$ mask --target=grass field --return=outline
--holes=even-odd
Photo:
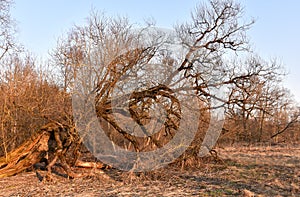
[[[53,182],[40,182],[34,172],[25,172],[16,176],[0,179],[0,196],[300,196],[300,146],[271,146],[265,147],[238,147],[218,148],[217,150],[222,162],[203,164],[201,168],[197,169],[177,170],[171,167],[143,174],[133,174],[121,172],[111,169],[106,171],[96,170],[88,170],[89,175],[85,177],[71,180],[59,176],[55,176]]]

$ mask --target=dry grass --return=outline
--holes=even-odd
[[[192,169],[181,171],[173,167],[171,167],[151,172],[139,174],[132,174],[110,169],[105,171],[95,170],[83,170],[88,174],[84,177],[71,180],[58,176],[51,182],[40,182],[34,172],[25,172],[16,176],[7,178],[0,179],[0,195],[3,196],[300,196],[300,147],[277,146],[275,147],[233,147],[218,149],[219,155],[224,162],[204,164],[198,169]],[[81,171],[84,169],[77,169],[76,170]],[[43,175],[44,172],[39,172]]]

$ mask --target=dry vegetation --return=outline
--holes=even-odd
[[[55,175],[52,182],[40,182],[35,172],[25,172],[13,177],[0,179],[0,195],[5,196],[102,196],[246,196],[250,194],[257,196],[300,196],[300,147],[293,147],[286,145],[282,146],[272,146],[234,147],[218,149],[219,154],[222,161],[217,162],[212,160],[203,164],[197,168],[191,168],[180,170],[174,166],[170,166],[166,168],[146,173],[132,174],[115,170],[84,169],[76,168],[77,172],[85,171],[86,175],[85,177],[73,179],[67,179],[61,176]],[[47,172],[39,171],[42,174]]]
[[[94,195],[119,196],[185,196],[189,195],[216,196],[262,195],[267,196],[299,196],[300,176],[299,172],[300,150],[296,145],[300,140],[299,108],[288,91],[282,85],[283,71],[276,61],[265,61],[253,53],[247,39],[247,31],[255,21],[244,22],[243,10],[240,4],[230,0],[219,1],[213,0],[206,5],[197,6],[192,15],[192,20],[176,27],[173,34],[167,34],[149,24],[137,30],[126,18],[108,18],[93,12],[85,25],[73,27],[68,34],[60,38],[49,62],[39,65],[31,55],[25,54],[14,40],[14,26],[9,14],[11,2],[7,0],[0,0],[0,52],[0,195],[9,196],[33,196],[37,195],[60,196],[89,196]],[[159,149],[167,144],[179,133],[188,134],[188,129],[180,130],[184,119],[186,125],[195,125],[196,131],[194,139],[183,140],[181,145],[188,146],[178,159],[165,168],[149,172],[137,173],[122,172],[98,162],[90,155],[95,152],[95,141],[88,141],[87,136],[97,140],[98,135],[91,132],[93,122],[81,122],[86,117],[84,112],[74,108],[79,103],[72,102],[72,94],[83,100],[90,94],[95,94],[93,99],[97,120],[111,141],[123,149],[138,152],[145,152]],[[214,112],[220,108],[225,109],[225,121],[217,145],[207,143],[201,144],[209,127],[210,122],[215,120]],[[191,93],[197,97],[197,105],[188,106],[191,112],[186,118],[182,112],[188,100],[183,104],[180,99]],[[178,42],[184,49],[179,56],[169,46],[169,42]],[[197,157],[202,144],[212,154],[203,158]],[[155,134],[148,130],[147,124],[151,121],[161,126]],[[158,109],[166,111],[165,119],[154,117],[152,112]],[[145,136],[135,136],[130,121],[134,122]],[[211,90],[220,88],[224,90],[221,96]],[[161,65],[149,71],[148,65]],[[84,87],[82,92],[78,91],[78,87]],[[242,60],[235,54],[241,54]],[[133,164],[129,170],[135,170]],[[212,105],[215,100],[219,105]]]

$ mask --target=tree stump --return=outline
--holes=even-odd
[[[18,148],[7,155],[7,157],[1,157],[0,160],[0,178],[6,177],[8,176],[12,176],[21,172],[29,168],[42,159],[46,154],[48,150],[48,142],[50,137],[50,133],[45,131],[44,131],[35,136],[24,143]]]
[[[67,174],[67,176],[73,178],[77,175],[73,173],[70,166],[75,165],[79,157],[79,149],[81,142],[80,138],[75,131],[74,127],[72,127],[55,122],[56,123],[50,123],[42,127],[37,133],[15,150],[11,151],[6,157],[0,157],[0,178],[5,177],[12,176],[32,167],[34,164],[39,163],[42,159],[46,160],[48,173],[46,177],[51,176],[51,169],[54,164],[59,160],[61,166]],[[67,159],[67,155],[71,153],[72,154],[71,159]],[[72,146],[74,150],[69,150]]]

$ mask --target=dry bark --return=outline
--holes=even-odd
[[[47,151],[48,151],[48,141],[50,137],[50,133],[46,131],[45,131],[40,132],[40,133],[24,143],[18,148],[7,155],[7,157],[1,157],[0,160],[0,178],[6,177],[8,176],[12,176],[25,170],[29,168],[34,164],[38,162],[45,156]]]
[[[49,123],[41,128],[37,133],[15,150],[9,153],[6,157],[4,156],[0,158],[0,178],[5,177],[12,176],[17,174],[27,169],[33,168],[35,164],[39,163],[43,160],[46,164],[47,174],[47,178],[51,178],[51,168],[59,161],[60,165],[66,173],[68,177],[72,178],[80,176],[80,175],[73,172],[71,166],[90,167],[100,168],[105,167],[101,164],[96,164],[92,165],[88,162],[79,161],[78,159],[80,155],[79,152],[79,148],[81,144],[80,138],[74,128],[69,126],[58,123]]]

